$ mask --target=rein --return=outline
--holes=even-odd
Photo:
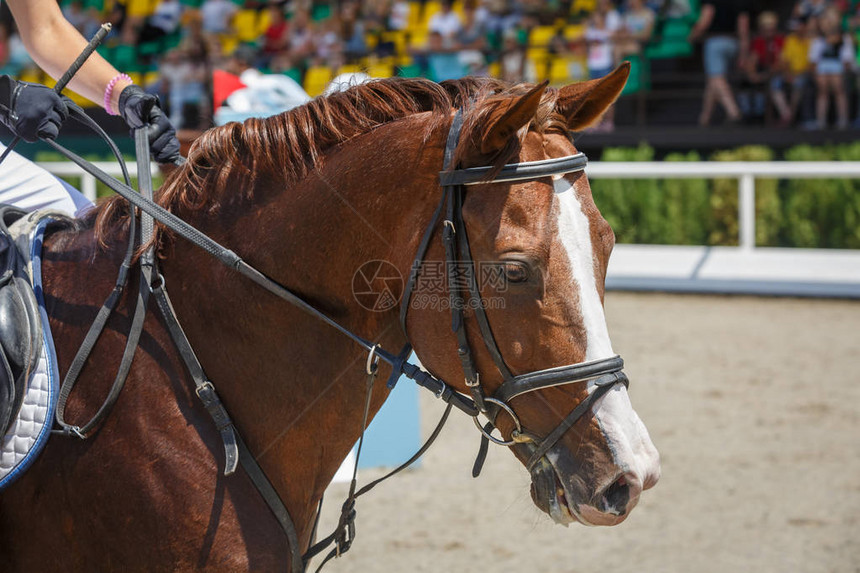
[[[349,549],[354,538],[355,500],[381,482],[409,466],[426,451],[439,434],[453,406],[472,417],[483,438],[473,474],[478,475],[490,441],[506,446],[526,444],[532,449],[529,470],[598,399],[618,383],[628,384],[620,356],[517,375],[513,375],[506,365],[496,343],[482,304],[474,305],[476,322],[487,349],[505,382],[491,397],[483,389],[466,334],[464,307],[465,295],[481,303],[462,212],[467,185],[528,180],[582,171],[588,161],[583,153],[553,159],[504,165],[495,178],[486,180],[493,167],[451,169],[463,121],[463,111],[458,109],[448,135],[440,181],[443,195],[421,240],[404,292],[399,318],[408,343],[395,355],[344,327],[259,270],[246,263],[241,257],[157,204],[152,199],[151,176],[140,176],[149,173],[148,146],[145,130],[135,131],[141,193],[117,180],[52,139],[46,142],[141,211],[141,245],[151,239],[154,220],[264,289],[339,331],[368,352],[366,402],[358,453],[363,439],[372,388],[381,360],[393,368],[387,384],[391,389],[402,374],[428,390],[448,404],[439,423],[423,446],[409,460],[386,475],[356,491],[355,471],[336,531],[301,554],[297,529],[286,507],[242,439],[184,333],[167,294],[165,277],[158,271],[153,246],[141,257],[141,279],[138,308],[145,315],[146,300],[151,294],[195,385],[195,390],[220,433],[225,449],[225,475],[232,474],[240,462],[287,536],[293,572],[304,572],[310,559],[330,545],[335,544],[320,566]],[[408,341],[407,320],[409,306],[425,255],[444,209],[442,238],[445,249],[452,314],[452,328],[458,339],[458,353],[470,396],[461,395],[453,387],[407,360],[412,348]],[[549,435],[541,439],[525,431],[509,401],[518,396],[544,388],[594,380],[594,389]],[[116,287],[104,305],[77,355],[84,357],[64,394],[66,398],[119,297],[128,275],[128,260],[124,260]],[[109,413],[129,371],[122,366],[107,399],[94,418],[83,427],[66,425],[59,407],[57,419],[63,433],[85,439]],[[490,434],[501,410],[511,416],[516,428],[507,442]],[[462,293],[452,272],[455,263],[465,263],[469,271],[469,287]],[[139,333],[133,325],[124,355],[133,356]],[[129,253],[135,239],[134,214],[132,208]],[[482,413],[490,420],[483,428],[476,418]]]

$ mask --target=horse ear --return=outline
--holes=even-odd
[[[486,120],[487,124],[481,144],[481,153],[490,154],[503,148],[514,134],[534,117],[548,84],[547,80],[536,86],[523,96],[506,99],[496,106],[488,115]]]
[[[620,94],[624,87],[630,72],[630,62],[624,62],[608,75],[599,79],[569,85],[559,90],[559,95],[556,105],[556,111],[565,117],[568,127],[572,131],[579,131],[595,123],[614,102]]]

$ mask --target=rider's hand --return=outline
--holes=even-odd
[[[18,81],[4,74],[0,79],[0,120],[16,135],[28,142],[33,142],[40,138],[51,139],[56,138],[61,125],[68,115],[68,109],[63,98],[52,89],[42,85]]]
[[[147,126],[152,156],[160,163],[173,163],[179,159],[180,146],[174,128],[160,107],[158,97],[147,93],[137,85],[130,85],[121,92],[119,102],[119,113],[133,130]]]

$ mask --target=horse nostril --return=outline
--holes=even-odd
[[[598,508],[601,512],[620,516],[625,515],[630,498],[630,487],[625,476],[621,476],[606,489],[601,497]]]

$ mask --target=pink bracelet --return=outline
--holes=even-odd
[[[117,83],[121,80],[125,80],[132,84],[133,82],[130,76],[124,73],[121,73],[116,76],[108,83],[104,93],[104,107],[109,115],[119,115],[119,111],[113,110],[111,106],[112,93]]]

